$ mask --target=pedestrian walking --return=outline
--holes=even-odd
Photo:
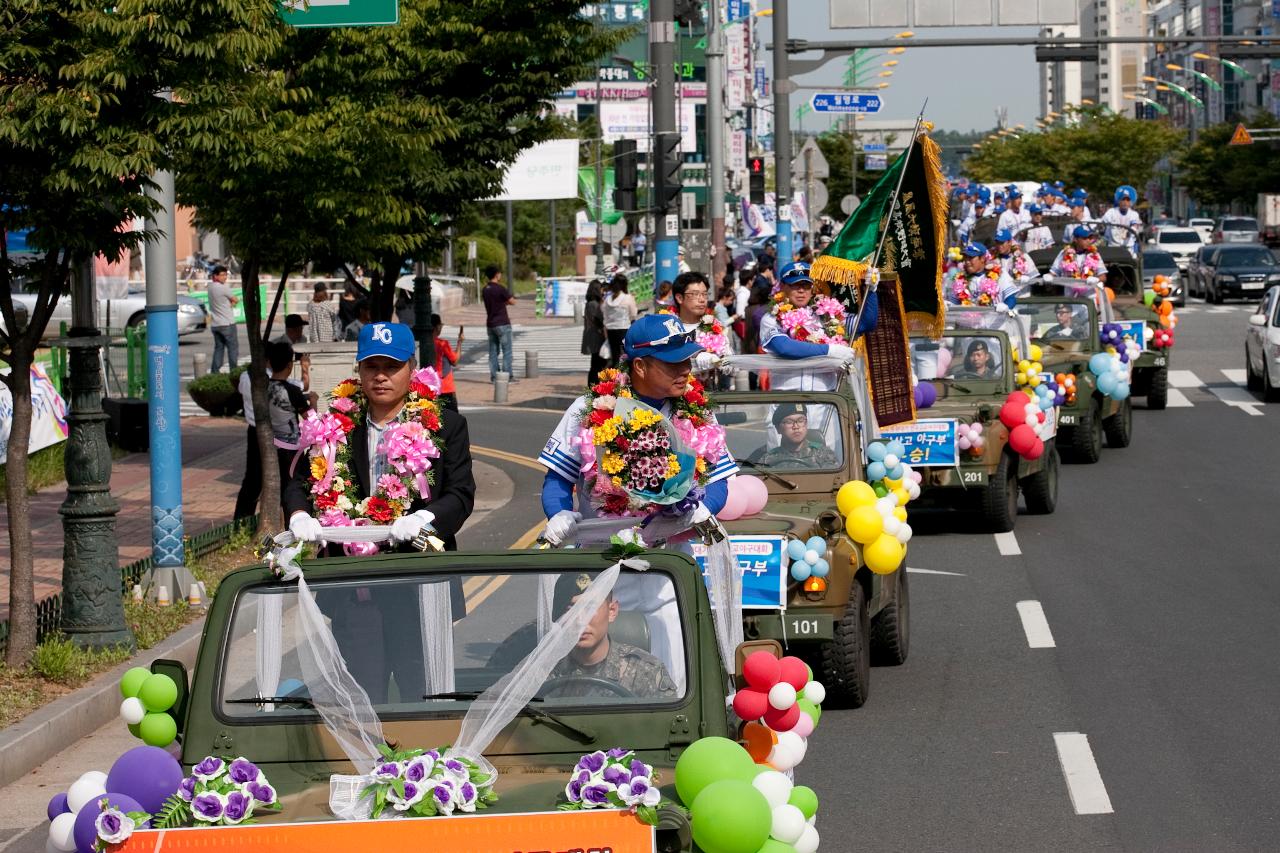
[[[644,260],[647,240],[643,231],[637,231],[632,240],[632,246],[634,262],[634,266],[638,268],[642,267]]]
[[[441,316],[433,313],[431,316],[436,350],[436,369],[441,378],[440,400],[445,407],[458,412],[458,405],[454,370],[459,360],[464,338],[463,328],[459,325],[456,349],[443,337],[443,324]]]
[[[235,307],[240,299],[232,294],[228,282],[228,268],[218,264],[212,269],[208,292],[211,330],[214,342],[214,349],[211,367],[213,373],[220,372],[225,357],[228,362],[228,370],[234,370],[238,362],[238,339],[235,316]]]
[[[487,283],[481,294],[486,313],[486,322],[489,350],[490,379],[493,383],[499,370],[499,358],[501,354],[501,371],[507,374],[509,381],[514,381],[512,370],[512,328],[508,313],[508,306],[515,304],[514,294],[502,283],[503,274],[497,265],[490,265],[485,270]]]
[[[363,301],[363,296],[355,283],[348,281],[345,285],[344,290],[338,302],[337,315],[340,329],[345,333],[347,326],[358,317],[359,302]]]
[[[609,292],[602,304],[603,318],[610,350],[609,367],[617,366],[623,354],[623,341],[628,330],[638,315],[638,309],[635,299],[628,291],[628,282],[625,275],[618,273],[610,279],[608,288]]]
[[[337,312],[329,299],[327,287],[324,282],[316,282],[313,289],[313,299],[308,305],[308,322],[310,326],[309,341],[313,343],[327,343],[340,339]]]
[[[297,415],[309,410],[314,405],[315,395],[309,395],[309,362],[304,361],[301,366],[301,378],[292,377],[294,353],[289,343],[269,342],[265,347],[269,376],[268,397],[273,429],[279,450],[281,440],[293,447],[283,449],[284,458],[276,460],[281,466],[281,486],[288,480],[288,467],[296,450],[298,430]],[[252,517],[256,512],[262,488],[262,463],[256,431],[256,419],[251,390],[251,373],[247,370],[240,374],[238,389],[243,400],[246,425],[246,463],[233,514],[235,520]],[[293,426],[289,426],[289,411],[293,411]]]
[[[590,357],[590,364],[588,376],[588,385],[596,383],[599,372],[608,366],[610,360],[600,353],[607,346],[608,338],[605,326],[602,304],[603,288],[601,281],[597,279],[589,283],[586,293],[583,317],[583,331],[581,353]]]
[[[365,326],[371,322],[371,309],[367,299],[357,300],[355,318],[344,327],[344,340],[348,342],[358,341],[360,333]]]

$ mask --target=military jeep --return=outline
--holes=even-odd
[[[604,570],[616,560],[596,549],[483,553],[393,554],[303,562],[307,582],[353,677],[367,693],[389,742],[401,749],[456,744],[461,720],[475,696],[509,673],[526,656],[549,624],[551,601],[539,592]],[[489,813],[554,812],[574,763],[586,752],[622,745],[661,772],[664,796],[676,800],[673,766],[684,748],[698,738],[713,735],[736,737],[725,709],[730,678],[719,658],[708,594],[700,573],[688,556],[674,551],[657,550],[646,553],[648,572],[623,571],[613,592],[620,609],[607,628],[610,644],[640,650],[629,654],[653,671],[655,658],[667,677],[626,681],[554,670],[532,701],[493,741],[484,756],[498,769],[498,803]],[[178,722],[182,764],[191,766],[207,755],[250,757],[280,791],[284,813],[261,820],[282,823],[330,820],[330,775],[357,772],[313,708],[294,631],[299,617],[298,584],[279,581],[262,566],[235,570],[222,581],[210,608],[193,676],[178,661],[156,661],[152,669],[172,676],[181,691],[173,712]],[[688,819],[676,809],[663,809],[657,850],[690,850]]]
[[[940,340],[914,336],[910,342],[915,374],[920,382],[930,383],[938,396],[934,405],[917,411],[924,428],[937,419],[941,428],[954,424],[983,424],[984,446],[979,454],[956,448],[954,425],[947,429],[952,443],[931,461],[923,448],[913,457],[909,446],[907,461],[923,473],[921,505],[962,506],[976,510],[989,528],[997,532],[1011,531],[1016,523],[1019,490],[1031,514],[1047,514],[1055,511],[1058,492],[1059,457],[1054,438],[1047,440],[1043,454],[1033,461],[1020,456],[1008,446],[1009,431],[999,419],[999,411],[1009,394],[1016,390],[1014,348],[1024,359],[1029,349],[1021,324],[1011,316],[987,309],[948,307],[948,326]],[[986,362],[978,366],[978,353],[985,353]]]
[[[741,391],[717,393],[717,418],[725,429],[728,448],[746,475],[761,477],[768,488],[768,502],[761,512],[725,523],[744,573],[744,585],[759,586],[751,574],[759,567],[767,568],[771,598],[744,599],[745,637],[774,639],[811,662],[827,687],[830,700],[859,708],[868,698],[871,665],[899,665],[906,660],[909,646],[909,597],[907,576],[902,567],[888,575],[875,574],[862,562],[861,547],[849,537],[834,498],[845,482],[865,479],[862,436],[869,432],[860,422],[860,407],[846,380],[836,391]],[[798,581],[790,575],[785,550],[788,539],[807,540],[818,535],[827,541],[828,576]],[[808,433],[800,453],[788,453],[782,446],[777,415],[796,412],[799,406],[808,420]]]

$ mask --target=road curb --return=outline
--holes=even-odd
[[[96,678],[88,684],[32,713],[22,720],[0,731],[0,787],[6,786],[26,776],[29,772],[79,740],[89,735],[118,716],[121,699],[118,686],[124,671],[135,666],[147,666],[158,657],[179,660],[190,670],[194,665],[205,623],[202,617],[150,649]]]

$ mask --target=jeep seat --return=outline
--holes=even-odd
[[[634,646],[646,652],[650,652],[651,648],[649,625],[643,613],[635,611],[620,611],[609,627],[610,640]]]

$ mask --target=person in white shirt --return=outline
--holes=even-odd
[[[1008,191],[1007,198],[1007,206],[997,222],[997,230],[1007,230],[1013,235],[1013,239],[1018,239],[1021,231],[1030,224],[1030,214],[1022,206],[1023,199],[1021,191],[1015,186],[1011,186]]]
[[[1104,233],[1107,246],[1123,247],[1136,254],[1136,248],[1142,225],[1140,215],[1130,206],[1137,201],[1137,192],[1133,187],[1125,185],[1118,188],[1115,193],[1115,205],[1103,214],[1102,221],[1106,227]]]
[[[616,366],[621,357],[623,340],[627,330],[635,320],[638,314],[638,307],[634,298],[628,291],[628,282],[624,274],[616,273],[608,283],[608,294],[602,304],[603,318],[610,351],[609,366]]]
[[[1024,234],[1023,249],[1027,253],[1052,247],[1055,242],[1050,228],[1042,223],[1044,209],[1039,205],[1033,204],[1028,207],[1028,211],[1031,217],[1031,225]]]
[[[1062,242],[1069,243],[1073,238],[1073,233],[1078,225],[1089,226],[1096,222],[1089,210],[1083,198],[1073,197],[1069,203],[1069,212],[1073,219],[1064,227]]]
[[[975,201],[972,209],[968,216],[961,223],[959,230],[959,238],[961,243],[967,242],[969,236],[975,224],[987,215],[987,203],[985,197],[979,196]]]

